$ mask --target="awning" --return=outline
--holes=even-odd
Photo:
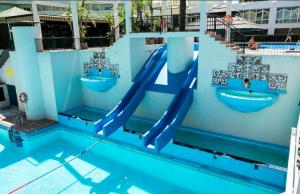
[[[11,8],[7,10],[0,12],[0,18],[6,18],[15,17],[22,16],[31,15],[32,13],[32,12],[21,9],[17,7],[12,7],[14,8]]]
[[[208,9],[208,13],[216,13],[214,14],[221,13],[226,13],[227,6],[226,3],[222,2],[222,3],[214,5],[209,11]],[[235,10],[234,11],[233,7],[231,8],[232,12],[239,12]]]
[[[249,21],[243,18],[236,16],[234,18],[233,16],[232,25],[235,27],[239,29],[266,29],[266,28],[262,26]]]
[[[93,12],[91,12],[91,17],[92,15],[91,19],[95,21],[97,23],[108,23],[107,19],[103,18],[103,16]],[[55,17],[60,17],[67,18],[67,16],[66,12],[64,13],[63,13],[58,16],[53,16]],[[52,16],[48,16],[51,17],[52,17]]]
[[[232,16],[231,25],[237,29],[245,29],[250,30],[248,29],[258,30],[267,29],[261,25],[257,24],[256,24],[245,19],[237,16],[233,17]],[[224,25],[226,25],[226,23],[222,18],[218,18],[220,19],[216,20],[216,27],[211,20],[208,24],[208,29],[213,29],[215,26],[217,30],[218,29],[224,29]]]

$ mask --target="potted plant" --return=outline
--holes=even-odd
[[[80,37],[80,45],[82,49],[84,49],[88,48],[88,45],[85,38],[86,36],[88,26],[89,28],[89,22],[91,23],[93,27],[96,27],[96,23],[95,20],[92,19],[92,14],[86,9],[86,5],[85,7],[87,1],[85,0],[82,1],[82,2],[77,5],[78,21]],[[66,11],[67,20],[71,30],[74,35],[73,29],[72,20],[72,12],[70,7],[68,7]]]

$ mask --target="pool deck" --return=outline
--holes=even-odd
[[[13,127],[16,130],[24,133],[29,134],[43,128],[56,124],[57,122],[51,120],[45,119],[34,121],[26,119],[26,117],[25,113],[18,110],[18,107],[12,106],[9,107],[1,110],[0,111],[0,125],[2,125],[9,128]],[[15,122],[18,121],[17,123]]]

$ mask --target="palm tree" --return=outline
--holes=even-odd
[[[180,8],[179,23],[179,30],[181,31],[185,31],[185,27],[186,13],[186,0],[180,0]]]
[[[133,0],[132,2],[132,6],[133,8],[136,12],[137,16],[137,20],[139,24],[140,27],[144,26],[143,25],[143,13],[145,5],[145,4],[144,0]]]
[[[82,2],[77,5],[78,18],[80,37],[81,41],[84,41],[85,36],[87,32],[87,28],[89,27],[89,22],[91,23],[93,27],[96,27],[96,22],[92,19],[92,15],[86,8],[86,0],[83,0]],[[67,20],[69,25],[72,32],[73,34],[72,16],[72,12],[70,7],[68,7],[66,11]]]

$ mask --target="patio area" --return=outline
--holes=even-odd
[[[38,131],[40,129],[56,124],[57,122],[51,120],[45,119],[35,121],[29,120],[26,117],[25,113],[17,109],[19,108],[15,106],[11,106],[0,110],[0,125],[2,125],[6,127],[11,128],[11,127],[18,131],[29,134],[30,133]]]

